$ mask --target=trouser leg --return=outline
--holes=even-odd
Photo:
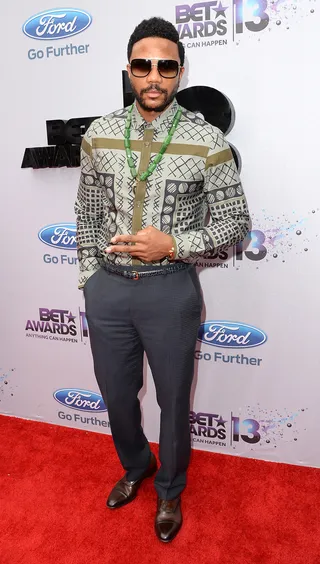
[[[126,471],[128,480],[135,480],[139,478],[148,466],[150,458],[150,448],[141,426],[141,418],[140,403],[137,396],[143,384],[143,348],[138,334],[132,323],[130,314],[131,296],[130,280],[111,275],[101,269],[90,278],[86,284],[84,290],[86,310],[95,374],[102,396],[107,406],[111,430],[117,452],[121,462]]]
[[[156,476],[155,487],[158,494],[162,499],[173,499],[181,493],[186,484],[186,473],[189,462],[191,446],[189,426],[190,396],[194,370],[194,354],[201,314],[202,300],[200,285],[195,269],[191,267],[190,269],[163,276],[142,279],[136,283],[140,285],[139,299],[135,300],[133,320],[139,332],[154,379],[158,403],[161,409],[160,436],[160,456],[161,466]]]

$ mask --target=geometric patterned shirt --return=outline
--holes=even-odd
[[[195,114],[183,108],[181,118],[172,140],[153,174],[144,181],[133,179],[127,162],[124,144],[124,132],[128,107],[93,121],[83,137],[81,148],[81,175],[75,207],[77,230],[77,246],[80,271],[79,276],[79,288],[83,287],[89,277],[105,262],[120,265],[135,265],[144,263],[128,254],[104,253],[113,235],[134,234],[150,225],[165,233],[172,235],[175,247],[175,261],[192,262],[218,248],[234,245],[245,237],[249,228],[249,212],[232,152],[221,131],[208,123]],[[179,105],[175,99],[166,110],[150,123],[145,121],[135,105],[132,114],[130,141],[133,159],[138,172],[143,172],[154,159],[167,135]],[[165,258],[152,264],[167,264],[169,259]]]

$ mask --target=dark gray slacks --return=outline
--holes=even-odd
[[[109,419],[115,446],[121,462],[126,471],[128,480],[137,480],[148,466],[150,458],[150,448],[141,426],[140,403],[137,396],[143,384],[143,353],[146,353],[155,384],[157,400],[161,410],[159,452],[161,466],[155,477],[155,488],[161,499],[173,499],[181,493],[186,484],[186,474],[191,450],[189,426],[190,394],[194,368],[194,353],[200,320],[202,301],[200,286],[196,270],[191,264],[188,269],[169,274],[132,280],[101,269],[90,277],[84,288],[86,310],[96,378],[102,395],[108,408]]]

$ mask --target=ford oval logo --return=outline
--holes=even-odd
[[[55,248],[67,250],[70,249],[76,249],[76,223],[59,223],[46,226],[41,229],[38,234],[39,239],[45,244]]]
[[[56,401],[68,408],[89,412],[103,412],[107,411],[107,409],[102,398],[101,394],[95,392],[74,388],[70,389],[66,388],[57,390],[53,395]]]
[[[198,340],[206,344],[219,347],[228,348],[249,348],[259,346],[266,342],[267,338],[266,334],[261,330],[253,326],[241,323],[225,321],[208,321],[201,324],[198,334]]]
[[[44,40],[55,40],[67,38],[80,33],[89,27],[92,21],[92,17],[86,11],[75,9],[60,9],[45,11],[31,17],[25,22],[22,29],[25,35],[33,39]]]

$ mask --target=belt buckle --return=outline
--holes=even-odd
[[[134,280],[138,280],[140,277],[139,278],[139,273],[136,271],[132,271],[133,277],[132,279]]]

